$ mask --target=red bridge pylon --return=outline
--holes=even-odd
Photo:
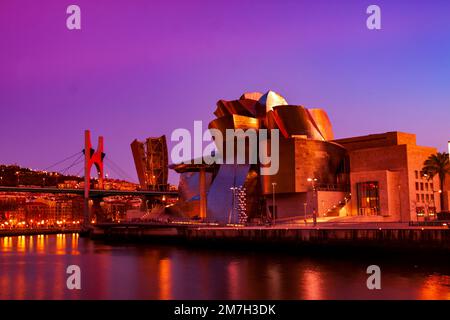
[[[94,150],[92,147],[91,139],[89,130],[85,130],[85,147],[83,151],[85,158],[85,166],[84,189],[84,223],[86,227],[90,223],[89,200],[89,194],[91,178],[90,179],[90,174],[92,166],[95,165],[97,171],[98,183],[99,189],[103,189],[103,180],[104,176],[103,161],[105,154],[104,152],[103,137],[101,136],[98,137],[98,141],[97,150]]]

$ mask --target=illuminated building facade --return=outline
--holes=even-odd
[[[421,171],[425,160],[432,154],[438,153],[436,148],[426,147],[416,145],[416,136],[412,134],[399,132],[388,132],[381,134],[374,134],[365,136],[342,139],[334,141],[345,147],[349,155],[350,163],[350,179],[352,198],[349,210],[351,216],[372,216],[371,220],[384,221],[399,221],[403,222],[432,219],[436,218],[436,212],[440,211],[441,206],[439,196],[439,180],[437,176],[430,180]]]
[[[219,100],[215,112],[216,118],[210,122],[209,129],[217,129],[225,135],[226,129],[279,129],[279,171],[273,175],[260,175],[261,164],[175,164],[170,167],[181,174],[179,187],[180,201],[170,208],[170,213],[179,216],[197,217],[220,223],[241,223],[245,221],[284,221],[309,219],[313,217],[338,221],[372,221],[403,222],[434,219],[441,208],[438,192],[438,178],[429,179],[421,173],[423,162],[432,154],[438,151],[434,148],[417,146],[415,134],[392,132],[335,140],[331,124],[326,112],[320,109],[310,109],[297,105],[290,105],[280,94],[270,91],[266,93],[245,93],[237,100],[231,101]],[[243,194],[236,195],[238,190],[246,190]]]
[[[139,181],[141,189],[146,190],[165,191],[168,187],[168,158],[166,137],[164,136],[154,138],[147,138],[145,142],[135,140],[131,143],[131,147]]]
[[[333,137],[332,126],[325,111],[318,109],[308,109],[299,105],[289,105],[283,97],[272,91],[265,93],[245,93],[238,100],[230,101],[220,100],[214,113],[217,118],[210,122],[209,128],[219,130],[225,136],[226,129],[269,129],[279,129],[279,171],[273,175],[260,175],[261,165],[249,163],[247,154],[245,164],[176,164],[171,167],[181,174],[179,187],[180,202],[171,208],[172,212],[178,215],[196,216],[221,223],[238,223],[244,220],[281,220],[316,215],[337,216],[348,195],[349,178],[347,153],[344,147],[332,141]],[[270,134],[266,146],[270,146]],[[245,196],[241,194],[240,190],[245,190]],[[239,200],[239,209],[235,208]]]

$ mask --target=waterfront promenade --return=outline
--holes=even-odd
[[[320,223],[315,226],[311,224],[302,225],[240,226],[223,226],[195,224],[196,225],[170,223],[166,224],[134,223],[122,223],[120,224],[100,224],[93,227],[91,234],[91,238],[119,241],[140,241],[145,240],[161,242],[170,242],[174,241],[181,244],[195,244],[212,245],[221,244],[237,246],[274,246],[279,248],[288,247],[338,247],[347,249],[354,248],[372,248],[410,250],[418,250],[423,249],[427,250],[450,251],[450,230],[447,225],[429,227],[411,226],[407,224],[377,223],[353,224],[347,223],[335,224]]]
[[[80,233],[82,229],[78,228],[35,228],[33,229],[0,229],[0,237],[15,236],[40,235],[43,234],[50,234],[73,233]]]

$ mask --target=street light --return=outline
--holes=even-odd
[[[439,194],[439,197],[442,192],[442,190],[433,190],[435,189],[432,190],[433,194],[433,205],[435,209],[436,213],[437,211],[435,199],[435,193]],[[442,208],[443,204],[441,202],[440,207],[440,208],[442,212]]]
[[[304,202],[304,220],[306,226],[307,223],[307,204],[308,203]]]
[[[235,190],[238,188],[234,187],[230,187],[230,189],[232,192],[232,204],[230,212],[229,211],[228,224],[232,223],[231,222],[232,216],[234,217],[235,198]]]
[[[19,179],[20,181],[19,176],[20,172],[19,171],[15,171],[17,172],[15,173],[17,177],[17,185],[18,187],[20,183],[18,182],[20,182]]]
[[[308,178],[307,181],[311,183],[312,190],[313,196],[313,226],[316,226],[317,222],[317,218],[315,206],[315,202],[314,198],[316,195],[316,190],[315,183],[318,181],[317,178]]]
[[[273,195],[273,199],[271,200],[273,200],[272,204],[273,210],[273,216],[274,223],[275,225],[277,216],[276,212],[275,197],[275,188],[277,184],[278,183],[274,182],[272,184],[273,190],[272,190]]]
[[[327,214],[325,207],[325,200],[320,201],[322,202],[322,209],[325,217]]]
[[[344,198],[345,204],[345,211],[347,217],[348,215],[348,207],[347,209],[348,198],[346,197]]]

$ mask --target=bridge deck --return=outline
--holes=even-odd
[[[140,190],[136,191],[120,190],[106,190],[92,189],[89,193],[90,197],[101,196],[127,195],[142,196],[171,196],[175,197],[178,196],[178,192],[174,191],[156,191]],[[0,186],[0,192],[16,192],[39,193],[64,194],[73,194],[84,195],[84,189],[67,189],[51,187],[16,187]]]

